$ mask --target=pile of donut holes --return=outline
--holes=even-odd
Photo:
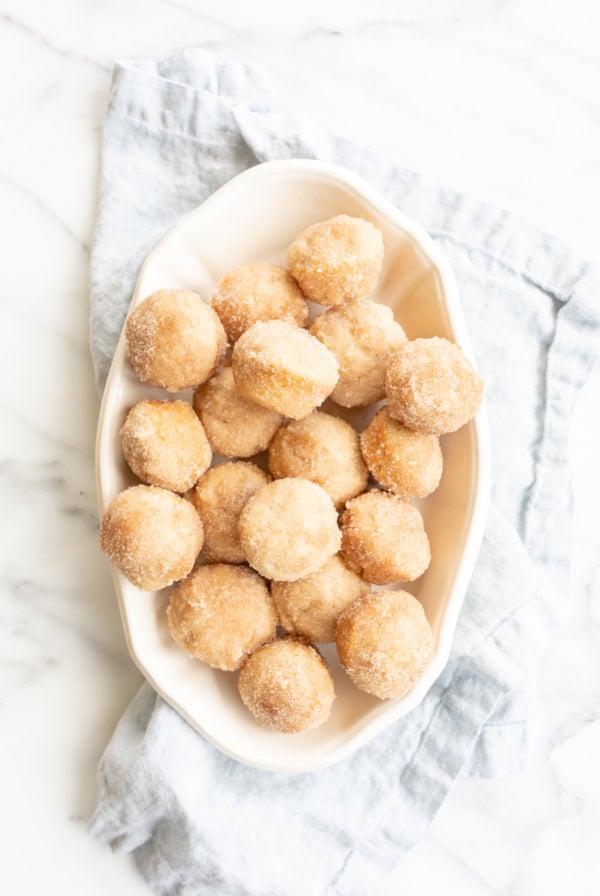
[[[484,385],[458,346],[440,338],[409,340],[388,306],[368,301],[380,275],[384,250],[381,231],[365,219],[341,215],[308,227],[289,246],[286,268],[270,263],[245,264],[224,275],[208,303],[190,290],[159,290],[137,305],[126,322],[128,360],[141,381],[171,393],[193,388],[193,402],[158,397],[131,407],[120,432],[123,457],[140,483],[116,495],[102,517],[100,547],[132,584],[145,591],[172,586],[167,614],[171,637],[189,656],[220,670],[237,671],[240,698],[259,724],[283,732],[298,732],[319,726],[328,719],[336,695],[331,674],[315,643],[335,642],[341,664],[358,688],[381,699],[402,698],[425,670],[431,652],[432,632],[420,602],[397,584],[418,579],[430,564],[430,547],[420,511],[410,499],[426,497],[437,488],[444,469],[439,437],[468,423],[480,406]],[[387,399],[360,434],[334,411],[317,410],[328,397],[328,408],[364,408]],[[308,301],[327,308],[310,322]]]

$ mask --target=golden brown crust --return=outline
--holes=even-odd
[[[210,562],[243,563],[246,559],[239,540],[238,523],[240,514],[248,500],[263,486],[270,481],[270,477],[262,470],[252,463],[239,461],[220,465],[208,470],[188,496],[204,524],[204,544],[202,554],[202,559]]]
[[[358,688],[381,699],[398,699],[410,691],[426,667],[431,653],[432,632],[422,607],[418,600],[408,593],[400,590],[373,592],[359,599],[340,615],[336,629],[336,641],[340,662]]]
[[[407,342],[392,355],[386,373],[386,391],[390,416],[413,430],[438,435],[455,431],[472,419],[481,405],[483,394],[483,382],[457,345],[439,337],[417,339]]]
[[[199,516],[191,504],[182,498],[166,490],[152,486],[138,485],[127,489],[116,496],[105,511],[102,519],[100,533],[100,548],[129,580],[140,589],[151,591],[161,589],[186,576],[193,566],[202,546],[203,530]]]
[[[299,327],[304,327],[308,319],[308,305],[298,285],[285,268],[275,264],[265,263],[243,265],[230,271],[220,280],[210,303],[219,316],[232,346],[246,330],[256,322],[280,319]]]
[[[404,331],[394,318],[391,308],[383,304],[364,300],[356,300],[330,309],[316,318],[308,331],[327,347],[337,359],[339,367],[339,380],[330,398],[344,407],[366,406],[385,397],[385,370],[391,354],[407,340]]]
[[[293,419],[300,419],[306,416],[322,403],[335,387],[338,375],[338,367],[334,356],[317,340],[305,331],[282,321],[257,322],[240,337],[233,349],[232,366],[235,384],[240,394],[254,402]]]
[[[273,582],[271,592],[278,612],[280,623],[289,633],[299,635],[318,643],[331,642],[335,640],[335,623],[340,613],[358,598],[370,590],[370,586],[345,566],[339,555],[335,555],[314,573],[298,581],[289,583]]]
[[[349,501],[340,519],[342,535],[341,553],[345,563],[360,577],[373,584],[384,585],[400,581],[412,581],[422,575],[429,565],[431,557],[429,543],[424,527],[422,517],[417,508],[392,494],[374,489]]]
[[[315,648],[297,639],[285,638],[266,644],[251,655],[243,666],[238,679],[238,688],[242,701],[260,725],[285,733],[295,733],[316,728],[329,718],[335,697],[335,691],[331,675],[323,659]]]
[[[371,473],[382,486],[403,498],[416,497],[423,498],[430,494],[438,487],[443,469],[443,459],[438,437],[431,435],[412,431],[390,417],[387,408],[382,408],[362,433],[360,439],[362,455]]]
[[[122,450],[126,461],[134,474],[145,484],[154,485],[177,492],[182,493],[191,488],[211,464],[212,452],[203,427],[189,403],[182,401],[147,401],[139,402],[131,409],[120,431]]]
[[[364,490],[368,477],[368,472],[361,455],[358,436],[354,429],[347,423],[339,418],[315,410],[307,418],[284,425],[276,434],[269,448],[269,468],[274,478],[299,477],[311,480],[324,488],[338,509],[348,500]]]
[[[230,671],[237,670],[252,651],[275,636],[277,620],[275,609],[266,584],[255,572],[245,567],[222,564],[198,566],[188,577],[173,588],[167,612],[169,627],[174,640],[187,654],[215,668]]]
[[[218,373],[195,391],[193,399],[194,408],[203,423],[207,436],[213,451],[225,457],[250,457],[267,449],[274,435],[282,423],[282,416],[243,397],[236,388],[231,365],[225,365]]]
[[[384,249],[381,232],[371,223],[360,218],[343,215],[339,215],[328,220],[311,225],[298,235],[288,249],[288,269],[306,296],[313,301],[325,305],[335,305],[348,301],[365,297],[375,289],[381,270]]]
[[[295,581],[314,572],[339,550],[340,534],[337,524],[337,514],[329,496],[321,487],[305,479],[291,478],[277,480],[264,486],[246,504],[239,518],[239,531],[242,548],[250,565],[267,578],[277,581]]]
[[[132,311],[126,323],[127,353],[132,366],[140,380],[173,392],[198,385],[206,381],[214,372],[225,354],[227,343],[226,334],[216,312],[195,293],[185,290],[166,290],[155,291]]]

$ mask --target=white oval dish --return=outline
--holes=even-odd
[[[490,487],[490,455],[487,425],[483,410],[470,424],[443,439],[444,473],[439,489],[421,504],[432,549],[432,562],[428,572],[408,588],[421,600],[434,633],[432,661],[412,691],[400,700],[382,702],[357,690],[340,667],[332,644],[322,649],[334,677],[337,697],[330,720],[319,729],[292,736],[259,728],[238,697],[235,674],[221,672],[188,658],[170,639],[165,612],[169,590],[149,594],[134,587],[113,566],[113,575],[128,647],[135,662],[155,690],[216,747],[242,763],[268,770],[304,772],[338,762],[418,705],[441,672],[449,656],[455,627],[483,534]],[[473,361],[453,273],[426,232],[355,175],[339,167],[306,159],[263,163],[237,176],[181,221],[149,255],[140,271],[130,308],[158,288],[192,288],[207,300],[221,275],[234,266],[261,260],[285,264],[286,248],[297,233],[309,224],[343,213],[368,218],[382,230],[385,246],[383,271],[374,299],[390,305],[409,337],[440,335],[458,343]],[[139,382],[128,365],[123,332],[113,359],[100,410],[96,449],[96,476],[100,514],[116,494],[135,482],[121,455],[119,430],[130,407],[146,397],[174,397]],[[364,425],[364,413],[344,415],[358,426]]]

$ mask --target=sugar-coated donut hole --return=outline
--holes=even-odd
[[[241,546],[238,530],[238,523],[240,514],[248,500],[263,486],[270,481],[270,477],[256,465],[248,462],[238,461],[219,465],[209,470],[189,493],[189,497],[201,518],[204,529],[204,544],[201,559],[212,562],[243,563],[246,558]]]
[[[370,586],[344,565],[339,555],[335,555],[313,574],[295,582],[273,582],[271,588],[281,625],[291,634],[299,635],[318,643],[335,641],[335,624],[340,613],[358,598],[370,590]]]
[[[259,575],[246,567],[218,563],[198,567],[185,579],[173,588],[167,612],[169,628],[173,639],[188,655],[218,669],[232,671],[237,670],[252,651],[276,635],[277,616],[267,585]]]
[[[382,408],[362,433],[360,439],[362,455],[370,471],[377,481],[385,488],[404,498],[417,497],[423,498],[430,494],[438,487],[443,469],[443,459],[438,437],[429,434],[414,432],[390,417],[387,408]]]
[[[257,322],[245,332],[235,344],[232,356],[232,367],[235,384],[240,394],[254,402],[293,419],[301,419],[318,407],[333,390],[337,382],[338,374],[337,362],[329,350],[306,331],[283,321]]]
[[[265,645],[253,653],[243,665],[238,680],[238,690],[244,704],[260,725],[285,733],[293,733],[313,729],[321,725],[329,718],[335,697],[334,684],[330,673],[323,659],[314,647],[296,639],[284,638]]]
[[[131,487],[120,493],[113,499],[103,514],[100,531],[100,546],[103,551],[130,582],[141,589],[150,591],[162,589],[188,574],[195,562],[203,544],[203,528],[197,512],[189,502],[167,490],[153,486],[140,485]]]
[[[267,449],[274,435],[282,423],[281,415],[243,397],[237,390],[230,365],[225,365],[208,382],[200,386],[194,393],[193,402],[194,408],[203,423],[207,436],[214,452],[226,457],[250,457]]]
[[[335,508],[329,496],[319,485],[301,478],[288,478],[274,481],[264,486],[247,502],[239,517],[239,531],[242,548],[249,564],[266,578],[277,581],[295,581],[314,572],[340,549],[340,536]]]
[[[311,480],[324,488],[338,510],[348,500],[364,490],[368,477],[368,470],[361,456],[358,434],[349,424],[337,417],[315,410],[306,418],[288,423],[279,430],[271,443],[269,451],[269,469],[274,478],[299,477]]]
[[[265,263],[257,263],[238,267],[230,271],[220,279],[216,290],[211,299],[211,305],[218,314],[232,345],[255,322],[279,319],[303,328],[308,320],[308,305],[298,285],[285,268],[275,264]]]
[[[425,572],[431,559],[430,549],[421,514],[416,507],[387,492],[374,489],[349,501],[340,519],[342,538],[341,551],[342,557],[347,566],[367,581],[379,585],[385,585],[400,581],[413,581]]]
[[[363,300],[355,300],[330,309],[314,319],[309,332],[327,347],[336,358],[339,366],[339,380],[330,397],[340,405],[346,407],[366,406],[384,398],[386,366],[392,353],[406,341],[404,330],[395,319],[391,308],[380,303]]]
[[[381,231],[371,223],[363,219],[343,214],[309,226],[298,235],[289,247],[287,261],[288,269],[306,296],[313,301],[323,305],[334,305],[367,296],[375,289],[381,270],[384,249]]]
[[[340,614],[336,629],[336,643],[340,662],[358,688],[381,699],[399,699],[409,692],[425,669],[431,653],[432,632],[422,607],[417,599],[404,590],[374,592],[362,597]]]
[[[386,391],[390,416],[413,430],[438,435],[455,431],[472,419],[481,405],[483,394],[483,382],[458,345],[439,337],[408,341],[391,356],[386,373]]]
[[[140,380],[173,392],[198,385],[206,381],[213,373],[224,356],[227,345],[226,334],[216,312],[195,293],[187,290],[163,290],[152,293],[133,310],[126,322],[126,335],[127,351],[130,362]]]
[[[209,467],[212,459],[212,452],[203,427],[190,404],[183,401],[157,401],[147,400],[139,403],[131,409],[120,431],[121,443],[124,457],[133,473],[144,483],[182,493],[189,489]]]

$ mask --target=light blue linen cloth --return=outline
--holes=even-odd
[[[90,831],[119,851],[133,851],[141,873],[160,896],[374,896],[397,861],[423,836],[458,774],[492,776],[517,771],[525,760],[534,663],[560,602],[567,600],[571,512],[567,447],[569,420],[575,396],[587,376],[599,347],[600,281],[597,271],[559,242],[502,211],[438,187],[421,176],[397,168],[307,122],[270,111],[268,79],[260,68],[222,59],[202,50],[185,50],[159,62],[127,62],[116,66],[104,129],[101,190],[91,272],[91,344],[98,385],[102,389],[139,266],[147,253],[176,221],[238,172],[260,161],[287,157],[326,159],[354,170],[427,228],[454,268],[475,354],[485,382],[494,457],[493,504],[478,561],[461,614],[450,662],[420,707],[352,756],[329,769],[302,775],[260,772],[239,764],[217,751],[144,685],[120,721],[100,764],[98,802]]]

